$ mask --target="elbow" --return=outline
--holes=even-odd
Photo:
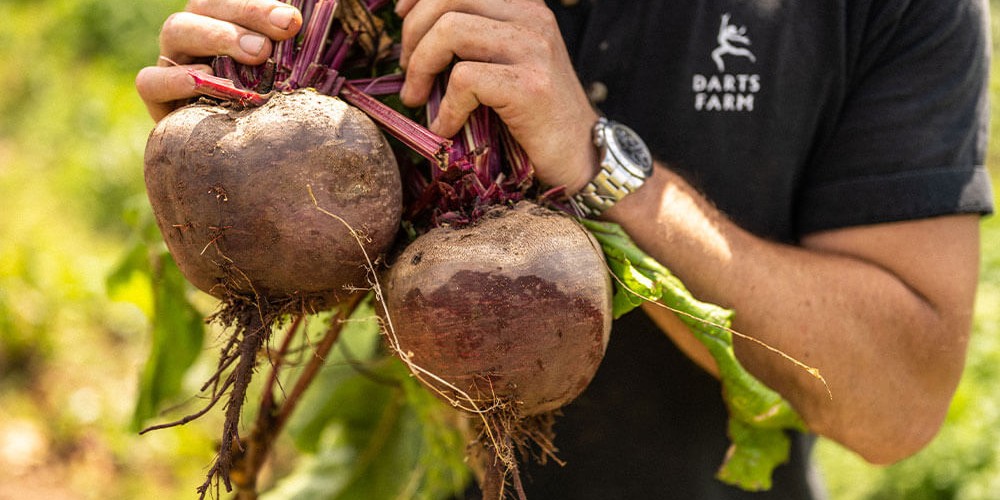
[[[839,436],[834,438],[873,465],[891,465],[920,452],[937,436],[944,423],[964,368],[967,336],[954,334],[955,341],[924,352],[904,367],[898,366],[895,374],[884,379],[887,383],[868,395],[868,404],[849,404],[841,408],[840,422],[850,424],[839,426]]]
[[[938,433],[943,421],[943,417],[935,421],[926,418],[924,422],[916,422],[908,421],[901,424],[906,428],[877,440],[873,440],[863,443],[858,443],[854,451],[867,462],[873,465],[886,466],[895,464],[917,453],[926,447]]]
[[[878,410],[855,413],[855,417],[847,419],[852,425],[840,425],[838,430],[827,436],[854,452],[866,461],[874,465],[892,465],[921,451],[935,438],[941,429],[949,408],[953,391],[945,391],[937,393],[923,392],[919,394],[912,394],[896,401],[895,405],[881,406]]]
[[[946,411],[924,414],[916,418],[909,418],[913,415],[898,415],[894,418],[883,415],[878,420],[881,425],[864,424],[841,426],[839,431],[812,428],[814,432],[839,444],[872,465],[885,466],[894,464],[916,454],[927,446],[940,431]]]
[[[933,371],[934,376],[904,377],[898,383],[885,386],[882,391],[869,395],[867,405],[856,400],[851,404],[844,404],[826,415],[832,419],[826,421],[817,432],[839,443],[873,465],[891,465],[922,451],[937,435],[943,426],[957,386],[961,370],[951,366],[951,369]]]

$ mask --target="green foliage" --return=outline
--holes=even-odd
[[[444,411],[454,412],[435,399],[409,375],[404,366],[394,359],[387,358],[369,366],[368,371],[345,378],[331,394],[337,397],[335,410],[325,414],[325,425],[313,429],[319,431],[307,447],[312,450],[300,460],[297,468],[263,498],[268,499],[392,499],[396,498],[419,499],[447,498],[460,492],[470,477],[462,460],[464,447],[460,436],[442,417]]]
[[[159,52],[151,35],[150,27],[158,27],[170,13],[181,9],[185,2],[174,0],[170,1],[90,0],[73,0],[60,2],[68,21],[49,28],[49,39],[54,39],[65,47],[72,47],[73,57],[77,59],[95,59],[106,60],[120,72],[133,72],[154,62]],[[137,39],[148,42],[136,44]]]
[[[188,299],[191,292],[190,287],[166,249],[149,211],[144,208],[146,198],[142,197],[126,215],[125,220],[134,227],[131,246],[110,273],[106,281],[108,296],[115,300],[131,302],[147,314],[152,324],[152,344],[140,382],[138,399],[132,422],[132,430],[139,431],[147,420],[157,415],[164,403],[173,402],[181,395],[183,377],[202,353],[205,326],[203,316]]]
[[[457,412],[436,399],[411,376],[403,364],[380,349],[379,327],[368,308],[354,314],[354,321],[342,335],[336,350],[311,388],[290,425],[289,432],[297,446],[304,454],[296,468],[264,497],[272,500],[280,498],[330,500],[366,498],[374,500],[399,498],[418,499],[447,498],[460,492],[470,479],[464,460],[464,442],[455,425],[459,417]]]
[[[152,125],[133,87],[134,74],[144,65],[155,64],[158,50],[156,34],[167,12],[181,8],[184,2],[175,0],[146,2],[89,0],[58,0],[47,2],[0,2],[0,19],[5,20],[0,33],[0,53],[4,90],[0,95],[0,152],[9,144],[18,145],[9,164],[12,168],[22,162],[34,174],[31,180],[60,197],[62,209],[71,210],[101,231],[114,231],[115,236],[125,236],[131,229],[119,222],[124,202],[142,190],[141,163],[145,139]]]
[[[134,91],[133,79],[140,66],[156,62],[158,29],[167,12],[182,8],[183,0],[0,1],[0,78],[5,84],[0,96],[0,444],[0,498],[137,498],[139,494],[176,499],[178,487],[191,491],[177,476],[195,479],[212,455],[211,444],[196,426],[144,438],[140,443],[128,427],[135,404],[136,370],[147,357],[153,301],[148,284],[136,276],[109,298],[105,279],[133,243],[133,226],[121,217],[136,194],[143,198],[142,151],[152,123]],[[32,437],[33,448],[8,452],[9,434]],[[117,15],[128,28],[111,41],[99,33],[117,31],[104,23]],[[9,427],[19,422],[31,422],[31,434]]]

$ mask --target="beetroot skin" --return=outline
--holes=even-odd
[[[358,242],[341,222],[320,211],[318,207],[340,216],[363,236],[366,250],[374,258],[388,248],[398,230],[401,211],[401,182],[395,158],[383,135],[365,114],[335,98],[304,89],[286,94],[275,94],[264,106],[243,110],[198,104],[179,109],[161,121],[149,137],[145,154],[145,174],[148,196],[167,246],[185,276],[197,287],[220,298],[235,294],[271,300],[301,297],[332,303],[345,286],[367,286],[365,259]]]
[[[517,415],[526,417],[556,410],[578,396],[589,383],[602,360],[611,330],[611,285],[602,252],[587,231],[563,215],[524,201],[512,209],[498,206],[474,225],[457,229],[442,226],[425,233],[408,246],[388,272],[385,288],[386,305],[402,355],[418,366],[464,391],[481,410],[496,402],[511,402]],[[469,408],[470,404],[463,395],[428,377],[420,377],[445,398]]]

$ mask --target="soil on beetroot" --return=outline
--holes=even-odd
[[[411,358],[413,362],[446,380],[462,379],[467,382],[463,390],[479,402],[492,402],[498,393],[515,395],[524,416],[554,410],[580,393],[591,380],[586,369],[572,377],[549,365],[549,360],[562,357],[558,351],[567,350],[578,355],[575,365],[586,368],[599,363],[603,356],[601,321],[604,315],[592,302],[560,291],[556,283],[533,275],[513,277],[495,274],[504,270],[499,266],[494,272],[461,270],[434,290],[412,289],[404,298],[399,308],[409,324],[406,328],[424,328],[429,323],[436,327],[425,337],[417,337],[403,342],[404,349],[422,354]]]

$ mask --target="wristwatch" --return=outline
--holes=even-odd
[[[646,145],[636,132],[624,125],[601,117],[593,128],[593,143],[597,147],[600,160],[600,169],[594,178],[572,197],[577,206],[585,217],[590,218],[596,217],[613,206],[624,197],[637,190],[652,173],[653,169],[652,157]]]

